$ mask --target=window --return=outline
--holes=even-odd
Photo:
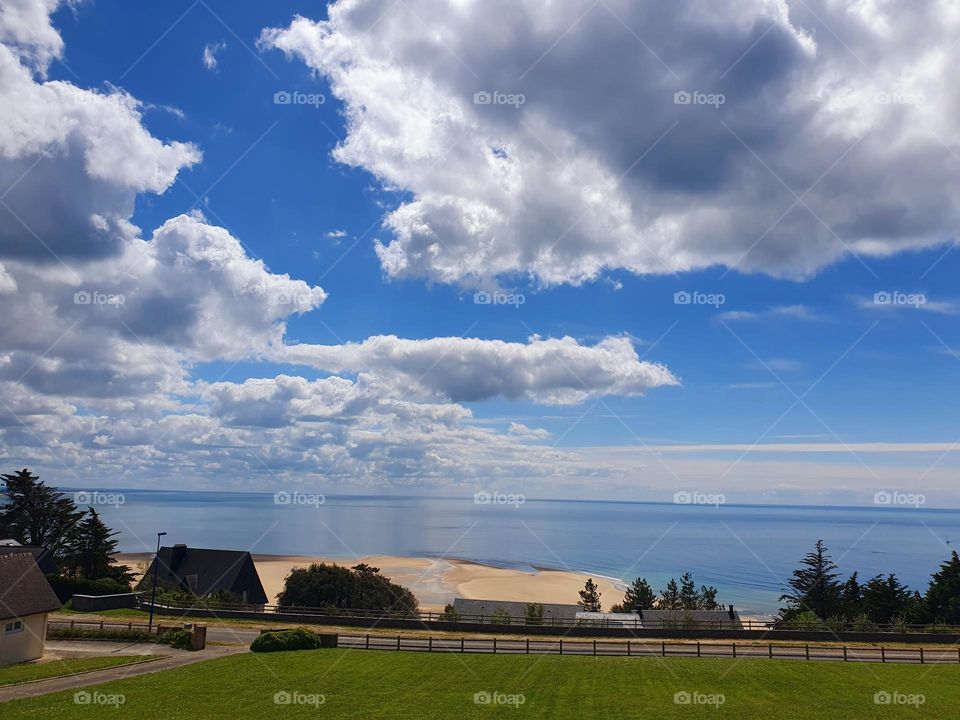
[[[22,621],[18,620],[11,622],[7,622],[5,626],[5,634],[13,634],[18,633],[23,631],[23,625]]]

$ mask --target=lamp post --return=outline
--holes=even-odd
[[[157,584],[157,575],[160,561],[159,557],[161,537],[166,535],[166,532],[157,532],[157,550],[154,561],[153,576],[150,611],[148,628],[152,629],[152,623],[153,619]]]

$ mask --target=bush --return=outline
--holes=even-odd
[[[252,652],[269,652],[316,649],[321,647],[322,640],[318,634],[302,628],[297,629],[263,633],[254,640],[250,648]]]
[[[503,625],[509,625],[511,622],[511,616],[508,610],[501,608],[496,610],[492,613],[490,621],[492,624]]]
[[[804,611],[795,614],[777,624],[781,629],[795,630],[821,631],[826,629],[826,623],[812,611]]]
[[[185,629],[173,629],[165,631],[159,635],[135,629],[111,628],[58,628],[50,627],[47,631],[47,639],[72,639],[129,642],[159,643],[169,645],[174,648],[187,650],[191,650],[191,632]]]
[[[284,588],[278,599],[278,604],[284,608],[310,607],[315,608],[360,609],[385,614],[404,616],[415,615],[418,611],[418,604],[414,595],[407,589],[392,582],[381,574],[378,568],[362,564],[349,568],[332,564],[318,563],[305,568],[294,568],[286,578]]]

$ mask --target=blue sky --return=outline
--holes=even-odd
[[[207,225],[224,228],[275,276],[287,275],[326,292],[322,305],[284,317],[286,345],[341,346],[381,335],[417,340],[459,337],[524,344],[534,335],[593,346],[611,336],[630,338],[640,362],[663,364],[678,381],[643,392],[599,392],[579,402],[547,403],[533,392],[485,394],[481,400],[453,396],[440,402],[472,412],[469,425],[507,433],[512,422],[547,431],[542,446],[584,450],[587,467],[609,447],[628,453],[633,461],[597,483],[598,492],[656,498],[678,487],[700,487],[709,471],[679,464],[651,486],[631,479],[673,463],[649,447],[684,445],[831,444],[831,452],[773,452],[757,456],[772,463],[742,481],[734,470],[720,484],[731,497],[867,503],[876,489],[926,489],[938,504],[955,504],[944,469],[954,466],[960,365],[958,258],[952,200],[960,168],[952,126],[938,156],[935,143],[871,165],[854,150],[861,172],[846,174],[809,208],[799,207],[768,237],[748,234],[746,214],[719,219],[716,239],[708,223],[681,239],[666,237],[663,253],[684,260],[643,271],[606,247],[602,268],[585,279],[558,261],[547,273],[529,260],[483,278],[483,262],[459,278],[426,270],[391,272],[377,251],[403,234],[384,220],[388,210],[455,193],[428,174],[406,169],[368,145],[350,151],[349,163],[332,155],[351,136],[371,140],[362,120],[347,121],[364,92],[359,79],[314,59],[306,37],[292,32],[297,14],[312,27],[327,19],[323,5],[295,3],[124,3],[101,0],[58,9],[51,19],[66,49],[35,82],[62,81],[88,91],[123,91],[140,101],[141,127],[158,141],[194,143],[203,159],[181,167],[163,192],[136,191],[131,219],[146,240],[169,219],[198,209]],[[651,137],[672,133],[634,164],[608,160],[611,147],[591,144],[592,131],[573,122],[565,131],[617,175],[624,165],[636,204],[676,204],[676,185],[684,186],[683,214],[707,198],[710,170],[686,157],[703,114],[651,127]],[[722,122],[744,147],[724,189],[709,188],[719,205],[737,183],[757,183],[748,206],[769,205],[774,218],[787,206],[763,194],[780,183],[799,193],[846,162],[829,151],[809,174],[791,165],[777,134],[730,114]],[[208,385],[287,375],[313,381],[339,376],[354,381],[364,368],[336,370],[285,361],[275,353],[190,352],[170,341],[189,388],[154,396],[205,405]],[[725,75],[706,73],[732,94],[753,81],[764,89],[800,81],[776,79],[767,64],[792,64],[813,37],[819,43],[817,63],[830,62],[834,49],[796,11],[771,29],[755,18],[756,33],[736,39],[746,52]],[[464,93],[499,77],[496,58],[481,54],[454,34],[440,42],[450,52],[394,48],[391,63],[438,86],[473,75]],[[69,466],[81,482],[93,475],[127,486],[140,475],[117,471],[123,462],[63,441],[44,448],[69,447],[68,458],[44,457],[7,437],[10,458],[43,467]],[[572,39],[531,70],[524,125],[564,129],[549,108],[550,78],[586,52]],[[487,238],[502,258],[509,244],[534,243],[550,212],[535,213],[540,199],[526,186],[518,194],[522,207]],[[896,183],[930,184],[931,227],[898,227],[910,213],[888,199],[893,220],[884,217],[873,188],[878,176],[889,177],[889,197],[912,201]],[[509,160],[555,142],[538,128],[529,146],[481,113],[477,122],[505,141]],[[269,475],[241,487],[300,481],[307,459],[277,460]],[[90,392],[62,392],[79,414],[114,420],[122,410],[89,401]],[[495,287],[523,295],[520,306],[476,304],[474,292]],[[462,481],[437,471],[439,485],[527,483],[492,471]],[[535,472],[537,489],[564,496],[583,492],[580,485],[553,484],[549,465]],[[275,92],[321,93],[323,104],[276,105]],[[397,481],[389,463],[362,472],[372,487],[392,487]],[[874,301],[883,292],[922,295],[923,304],[892,307]],[[807,233],[822,232],[830,225],[832,250],[807,254]],[[717,306],[677,304],[677,292],[722,295]],[[685,454],[685,462],[720,457],[728,465],[741,454],[735,448]],[[822,462],[848,469],[848,476],[817,478]],[[596,238],[595,228],[572,241],[567,259]],[[793,478],[771,496],[760,477],[777,486],[779,467]],[[393,13],[380,6],[375,32],[390,30]],[[642,95],[628,77],[610,93]],[[272,438],[260,437],[257,451],[270,464]],[[397,241],[406,258],[416,257],[416,239]],[[204,48],[217,45],[215,67],[204,67]],[[723,260],[760,245],[743,265]],[[903,453],[865,449],[865,444],[902,445]],[[351,24],[342,18],[331,30],[348,39]],[[609,111],[601,102],[582,122],[603,118]],[[771,125],[800,121],[769,111]],[[597,128],[612,133],[621,121],[605,118]],[[408,466],[400,485],[423,480]],[[223,482],[200,475],[195,484],[209,488]],[[367,46],[351,59],[357,65],[370,60]],[[914,443],[940,444],[924,453],[906,446]],[[838,60],[853,85],[863,78]],[[423,24],[423,42],[428,46],[435,30]],[[321,467],[309,482],[329,484]],[[733,250],[699,251],[710,242]],[[718,111],[734,113],[737,95]],[[423,220],[443,229],[441,214]],[[631,45],[629,62],[645,56]],[[188,415],[182,406],[159,414]],[[783,45],[766,46],[784,30]],[[647,122],[642,102],[635,123]],[[896,162],[909,163],[898,180]],[[674,148],[674,136],[692,132]],[[788,52],[787,28],[796,32]],[[458,188],[462,202],[476,199]]]

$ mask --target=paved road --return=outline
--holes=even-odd
[[[36,682],[4,687],[0,687],[0,703],[12,700],[38,696],[59,691],[70,690],[146,674],[158,672],[190,664],[246,651],[246,647],[208,646],[205,650],[197,652],[185,652],[149,662],[128,666],[122,666],[76,675],[49,679]],[[114,644],[91,641],[87,644],[93,645],[95,649]]]

